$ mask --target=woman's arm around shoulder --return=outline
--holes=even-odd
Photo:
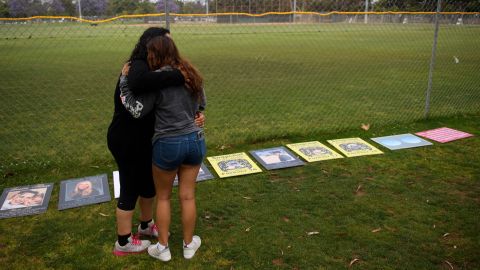
[[[128,81],[130,90],[135,94],[139,94],[153,91],[173,86],[179,86],[184,84],[185,80],[183,76],[179,70],[175,69],[159,71],[150,71],[149,67],[147,62],[143,60],[135,60],[130,63],[131,67],[128,76]]]

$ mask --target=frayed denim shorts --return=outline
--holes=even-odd
[[[179,168],[182,164],[187,165],[200,165],[205,157],[206,155],[206,147],[203,129],[202,131],[194,132],[189,134],[171,137],[160,138],[156,140],[153,146],[153,152],[152,157],[154,165],[155,165],[161,169],[170,171]]]

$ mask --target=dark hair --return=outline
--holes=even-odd
[[[151,70],[159,69],[165,66],[170,66],[179,69],[185,78],[185,87],[191,92],[194,97],[199,98],[201,95],[203,87],[203,79],[199,71],[186,59],[180,56],[179,52],[175,44],[171,38],[167,36],[158,36],[151,39],[147,44],[147,61]]]
[[[162,27],[151,27],[146,30],[143,33],[139,39],[139,40],[135,46],[130,56],[129,61],[138,60],[147,60],[147,50],[146,46],[149,41],[153,38],[159,36],[163,36],[170,33],[171,32],[167,29]]]

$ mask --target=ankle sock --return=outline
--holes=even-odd
[[[142,230],[144,230],[148,228],[148,224],[153,221],[152,220],[151,218],[150,220],[146,221],[141,221],[141,222],[140,226]]]
[[[128,239],[131,235],[131,233],[124,235],[118,235],[118,242],[120,246],[124,246],[129,243]]]

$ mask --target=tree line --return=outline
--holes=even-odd
[[[191,0],[0,0],[0,17],[27,17],[39,15],[79,16],[81,10],[82,16],[99,17],[115,16],[125,14],[144,14],[165,12],[165,1],[167,1],[170,12],[179,13],[194,13],[241,12],[257,14],[267,12],[286,12],[294,10],[301,11],[327,12],[332,11],[365,11],[366,1],[369,1],[369,11],[436,11],[437,0],[298,0],[294,1],[289,0]],[[442,11],[480,12],[480,0],[443,0]]]

